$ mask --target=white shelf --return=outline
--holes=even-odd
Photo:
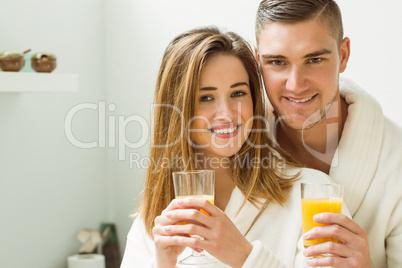
[[[78,78],[77,74],[44,73],[14,72],[0,72],[0,92],[13,92],[17,93],[22,92],[77,92],[79,87]]]

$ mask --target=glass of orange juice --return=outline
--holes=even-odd
[[[214,204],[215,182],[215,174],[214,170],[191,170],[187,171],[173,172],[173,179],[175,194],[176,199],[187,198],[187,197],[198,198],[203,198]],[[179,262],[180,265],[196,265],[207,264],[217,262],[217,260],[211,257],[206,256],[204,252],[199,253],[193,250],[191,255],[180,261]],[[201,209],[200,208],[200,212],[209,215],[205,210]],[[189,224],[186,222],[181,222],[177,224]],[[202,239],[200,237],[193,235],[190,236]]]
[[[323,184],[319,184],[301,183],[301,194],[302,216],[302,222],[303,234],[307,232],[313,228],[319,226],[324,226],[324,224],[319,224],[313,220],[314,215],[325,212],[337,213],[341,213],[342,208],[343,192],[343,185],[333,183]],[[310,246],[330,241],[339,242],[335,239],[330,237],[326,237],[328,238],[323,238],[311,240],[304,240],[304,247],[306,248]]]

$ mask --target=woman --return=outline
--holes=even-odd
[[[128,236],[126,249],[121,267],[175,267],[176,262],[186,256],[185,247],[203,249],[223,263],[232,267],[293,267],[296,251],[296,245],[301,235],[300,192],[298,178],[305,180],[328,180],[325,174],[316,171],[296,169],[297,164],[272,143],[264,130],[268,127],[264,118],[265,109],[258,68],[251,49],[243,39],[234,33],[223,33],[213,27],[190,30],[174,38],[165,51],[158,77],[155,94],[154,130],[143,201],[139,213]],[[172,172],[196,169],[215,169],[215,206],[201,198],[174,199]],[[188,233],[200,235],[204,240],[188,237]],[[202,207],[210,216],[205,215],[197,210]],[[184,225],[174,225],[184,221],[193,223]]]

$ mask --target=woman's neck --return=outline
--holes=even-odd
[[[223,211],[224,211],[228,203],[235,185],[231,175],[230,162],[228,157],[220,157],[214,156],[213,158],[209,157],[204,154],[205,159],[214,159],[213,163],[210,161],[204,161],[202,164],[203,168],[215,171],[215,195],[214,204]]]
[[[223,211],[224,211],[228,203],[235,185],[231,176],[231,172],[229,168],[225,168],[227,169],[215,169],[215,205]]]

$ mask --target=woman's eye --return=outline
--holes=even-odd
[[[233,95],[231,96],[236,97],[240,97],[246,94],[245,92],[241,91],[237,91],[231,94]]]
[[[213,99],[211,98],[213,97],[207,96],[201,96],[200,99],[201,102],[207,102]]]

